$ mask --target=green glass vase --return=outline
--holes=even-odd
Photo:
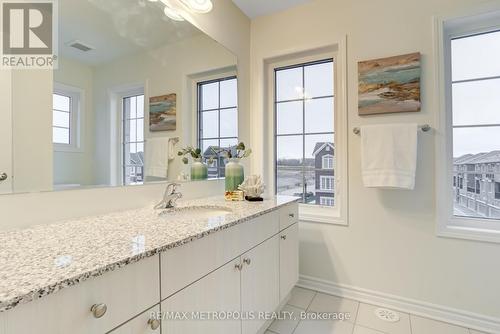
[[[240,159],[236,158],[231,158],[228,162],[225,167],[225,191],[233,191],[238,190],[238,186],[242,184],[244,180],[244,167],[240,163]]]
[[[201,158],[197,159],[194,159],[194,160],[191,166],[191,179],[192,181],[201,180],[206,180],[208,177],[208,169],[207,165],[202,162]]]

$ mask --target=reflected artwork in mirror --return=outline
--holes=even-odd
[[[211,155],[208,146],[221,147],[230,146],[238,142],[237,60],[235,55],[185,20],[178,20],[167,13],[162,2],[127,0],[58,0],[58,67],[52,70],[12,70],[11,77],[12,101],[12,172],[13,176],[12,192],[48,191],[100,187],[139,185],[146,183],[189,179],[190,166],[184,166],[177,154],[179,147],[190,145],[202,148]],[[157,114],[152,113],[151,99],[162,96],[175,97],[175,105]],[[217,166],[211,166],[210,178],[218,178],[224,163],[217,159]],[[202,159],[214,161],[212,155]],[[167,122],[170,126],[154,126]]]

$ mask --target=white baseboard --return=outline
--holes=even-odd
[[[297,285],[301,287],[310,289],[325,293],[352,299],[367,303],[395,309],[412,314],[446,322],[473,329],[490,333],[500,333],[500,319],[462,310],[402,297],[352,286],[343,284],[340,284],[317,278],[301,275]]]

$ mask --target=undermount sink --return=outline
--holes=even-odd
[[[177,207],[163,210],[159,215],[163,217],[176,218],[185,218],[190,220],[199,219],[203,219],[215,217],[222,217],[232,213],[232,209],[226,207],[220,206],[186,206],[182,207]]]

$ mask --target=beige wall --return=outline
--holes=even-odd
[[[83,109],[80,113],[81,119],[80,127],[82,144],[80,151],[76,152],[54,151],[53,178],[54,184],[79,184],[83,186],[95,184],[94,165],[94,153],[95,149],[94,138],[94,118],[93,95],[93,67],[89,66],[77,61],[60,57],[59,60],[59,68],[54,71],[54,82],[77,88],[82,90],[82,101]]]
[[[12,146],[13,188],[15,192],[42,191],[52,189],[52,126],[51,122],[52,116],[52,70],[18,70],[12,72]]]
[[[500,288],[500,266],[493,264],[500,254],[500,245],[436,237],[434,159],[435,133],[419,134],[418,169],[415,191],[366,189],[362,186],[360,174],[360,138],[352,134],[352,127],[367,124],[393,122],[413,122],[434,124],[438,112],[434,84],[433,15],[445,15],[478,6],[479,0],[431,0],[411,1],[389,0],[374,1],[356,0],[316,0],[287,11],[252,21],[252,101],[251,108],[257,112],[263,109],[262,59],[287,51],[293,52],[331,44],[338,36],[347,35],[348,81],[348,107],[349,227],[302,223],[300,230],[300,273],[336,283],[398,296],[493,317],[500,318]],[[358,117],[357,112],[357,61],[419,51],[423,54],[422,98],[424,107],[420,113],[370,117]],[[255,132],[251,142],[258,152],[262,133]],[[257,114],[251,127],[259,129]],[[254,167],[261,170],[262,162],[256,159]]]

